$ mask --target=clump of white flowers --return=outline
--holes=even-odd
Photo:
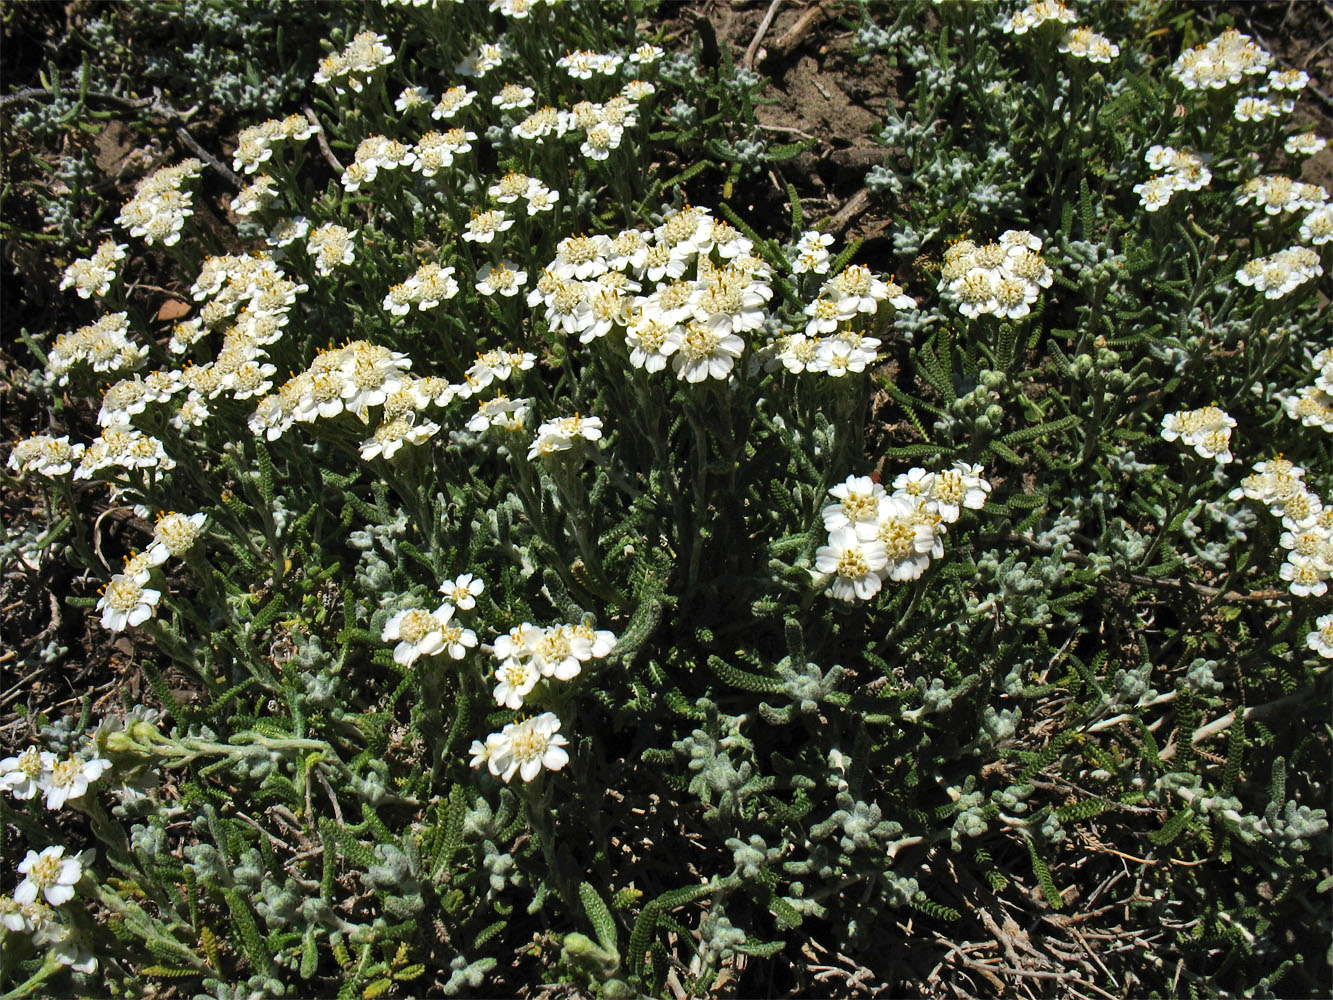
[[[112,282],[117,276],[116,265],[126,257],[127,244],[117,244],[114,240],[104,240],[91,257],[76,260],[66,269],[59,287],[61,291],[73,287],[80,298],[103,297],[108,293]]]
[[[1069,31],[1062,40],[1059,47],[1061,51],[1078,58],[1086,59],[1091,62],[1106,64],[1120,55],[1119,46],[1087,27],[1080,26]]]
[[[147,349],[129,339],[128,313],[123,312],[105,314],[93,323],[59,336],[48,352],[46,374],[48,381],[64,386],[68,384],[71,371],[80,366],[86,366],[96,373],[112,373],[138,369],[147,357]]]
[[[1181,190],[1196,191],[1208,185],[1212,178],[1205,156],[1188,151],[1161,145],[1153,145],[1145,154],[1145,159],[1150,168],[1162,172],[1147,181],[1134,186],[1134,192],[1140,195],[1140,202],[1148,212],[1156,211],[1168,203],[1174,193]]]
[[[1001,24],[1002,30],[1008,34],[1022,35],[1048,22],[1059,24],[1073,24],[1077,19],[1077,14],[1060,0],[1037,0],[1014,13]]]
[[[933,559],[941,559],[947,525],[957,521],[963,508],[982,509],[991,489],[981,467],[957,461],[949,468],[935,473],[916,467],[896,477],[891,494],[872,478],[852,476],[829,491],[836,502],[825,506],[820,513],[829,535],[828,544],[818,549],[813,577],[817,580],[830,579],[828,594],[843,601],[871,600],[887,581],[918,580]]]
[[[70,475],[86,449],[82,443],[71,444],[67,435],[57,437],[45,434],[36,434],[19,442],[9,455],[7,466],[21,477],[34,474],[53,479]]]
[[[1224,464],[1233,461],[1230,445],[1231,430],[1236,426],[1236,420],[1215,405],[1210,405],[1194,410],[1182,410],[1167,414],[1162,419],[1161,437],[1169,443],[1179,439],[1185,445],[1192,448],[1200,457]]]
[[[1328,580],[1333,571],[1333,506],[1327,504],[1304,482],[1305,470],[1282,457],[1256,463],[1252,474],[1242,479],[1241,484],[1230,493],[1231,500],[1250,499],[1264,504],[1272,515],[1280,519],[1283,530],[1278,543],[1287,554],[1278,574],[1286,582],[1292,594],[1299,597],[1322,597],[1328,591]]]
[[[239,132],[236,150],[233,155],[233,168],[248,175],[255,173],[261,165],[271,159],[275,148],[286,142],[299,143],[307,140],[319,130],[319,126],[303,115],[294,114],[281,119],[270,119],[258,125],[246,127]]]
[[[322,58],[313,79],[316,84],[330,84],[336,93],[361,92],[377,70],[394,62],[395,54],[388,46],[386,36],[370,31],[363,31],[355,35],[343,51]]]
[[[1282,397],[1284,410],[1288,417],[1299,421],[1306,427],[1318,427],[1333,434],[1333,348],[1326,348],[1318,353],[1313,360],[1315,376],[1312,384],[1299,387],[1294,394]]]
[[[74,754],[61,758],[51,752],[31,746],[14,756],[0,760],[0,788],[17,800],[29,800],[40,794],[47,810],[60,810],[69,801],[81,799],[92,783],[96,782],[112,764],[92,751],[84,755]]]
[[[471,750],[473,768],[480,768],[484,763],[490,772],[508,783],[517,773],[525,783],[536,779],[543,770],[560,770],[568,761],[567,738],[559,732],[560,720],[553,712],[546,712],[534,718],[506,724],[500,732],[490,734],[485,743],[474,741]]]
[[[943,298],[954,304],[962,314],[971,318],[986,314],[1015,319],[1028,315],[1041,290],[1050,287],[1054,279],[1053,273],[1041,255],[1042,240],[1027,231],[1009,230],[1002,234],[998,241],[980,245],[968,239],[955,243],[946,250],[938,288]]]
[[[525,622],[497,638],[491,648],[496,661],[494,694],[497,704],[516,710],[524,705],[538,683],[544,680],[570,681],[581,673],[584,664],[608,656],[615,646],[616,636],[610,631],[594,629],[586,620],[577,624],[565,624],[543,627]]]
[[[1254,259],[1238,269],[1235,276],[1237,282],[1263,292],[1266,298],[1273,299],[1283,297],[1305,283],[1323,274],[1323,268],[1317,253],[1308,247],[1294,246],[1273,254]]]
[[[1237,204],[1244,205],[1252,202],[1271,216],[1315,209],[1327,203],[1329,194],[1322,186],[1294,180],[1281,175],[1264,175],[1249,179],[1242,186],[1236,198]]]
[[[147,245],[160,244],[173,247],[179,240],[186,219],[193,214],[192,195],[184,189],[185,183],[198,177],[203,167],[203,162],[195,158],[189,158],[176,165],[162,168],[137,183],[134,196],[123,208],[116,220],[117,224],[127,229],[133,237],[141,237]]]
[[[1240,83],[1245,76],[1266,74],[1272,61],[1272,56],[1249,37],[1233,29],[1228,29],[1212,40],[1182,53],[1171,68],[1171,73],[1187,90],[1220,89]]]

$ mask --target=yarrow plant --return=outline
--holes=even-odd
[[[1327,705],[1333,565],[1333,364],[1321,287],[1331,233],[1326,192],[1287,173],[1321,144],[1287,122],[1310,81],[1234,30],[1176,58],[1172,34],[1111,11],[1042,1],[980,17],[961,3],[861,9],[860,44],[900,64],[865,199],[887,214],[880,240],[846,240],[846,216],[810,219],[794,184],[785,210],[768,202],[781,159],[752,121],[763,78],[716,53],[676,51],[613,4],[408,2],[346,10],[308,81],[314,95],[241,130],[227,150],[156,168],[63,276],[76,318],[30,340],[53,425],[14,443],[5,468],[51,523],[5,543],[16,574],[77,568],[55,606],[134,680],[66,719],[31,712],[28,737],[0,761],[0,805],[15,852],[0,902],[4,989],[16,995],[185,991],[203,997],[517,994],[540,982],[573,995],[633,996],[910,991],[900,951],[953,940],[965,902],[1067,933],[1056,911],[1083,897],[1098,939],[1138,942],[1061,973],[1079,949],[1003,974],[1006,987],[1040,974],[1154,992],[1315,992],[1307,960],[1327,946]],[[954,992],[976,992],[974,947],[933,956]],[[44,633],[15,650],[25,672],[59,656]],[[155,298],[163,288],[187,308],[170,321]],[[230,204],[237,231],[200,224]]]

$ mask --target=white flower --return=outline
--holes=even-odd
[[[20,800],[32,799],[41,789],[43,777],[48,773],[55,761],[55,755],[32,746],[17,755],[0,760],[0,787],[9,792],[13,798]]]
[[[848,526],[857,532],[858,537],[873,538],[875,525],[879,517],[880,501],[887,495],[883,488],[869,477],[849,476],[847,480],[831,488],[829,492],[839,502],[825,506],[821,513],[825,528],[830,533]]]
[[[557,452],[567,451],[572,448],[576,440],[598,441],[602,436],[602,420],[598,417],[583,417],[577,415],[549,420],[540,425],[528,453],[528,459],[549,456]]]
[[[1311,156],[1323,150],[1327,145],[1326,139],[1314,133],[1304,133],[1289,136],[1284,143],[1284,150],[1290,155]]]
[[[830,590],[831,595],[844,601],[869,600],[881,589],[882,582],[878,573],[886,567],[888,561],[883,544],[879,540],[862,541],[850,525],[831,531],[828,545],[819,548],[816,553],[816,576],[834,574]]]
[[[426,88],[419,86],[412,86],[404,89],[395,101],[395,109],[401,112],[408,112],[433,103],[433,97]]]
[[[484,591],[484,581],[468,573],[460,574],[456,579],[445,580],[439,587],[439,592],[445,596],[445,600],[450,602],[461,611],[469,611],[475,607],[476,599]]]
[[[526,782],[534,780],[543,769],[558,770],[568,763],[569,755],[564,748],[569,742],[559,731],[560,721],[554,713],[548,712],[531,719],[506,725],[493,746],[488,737],[487,746],[490,751],[487,762],[490,772],[508,783],[516,773]]]
[[[514,710],[521,708],[526,697],[541,679],[541,675],[531,658],[519,658],[511,657],[505,659],[496,667],[495,676],[497,683],[493,693],[497,704]]]
[[[507,218],[503,210],[493,209],[473,216],[466,226],[467,231],[461,235],[465,241],[488,244],[494,240],[496,233],[506,231],[514,225],[514,220]]]
[[[436,655],[444,649],[444,629],[448,620],[423,609],[407,609],[396,614],[387,621],[382,632],[382,642],[397,642],[393,655],[394,661],[403,666],[411,666],[419,657]]]
[[[66,759],[52,760],[49,771],[45,772],[39,782],[44,794],[44,803],[47,809],[54,810],[62,808],[66,801],[81,798],[86,792],[90,783],[97,780],[111,765],[108,760],[96,757],[85,760],[72,755]]]
[[[981,509],[984,505],[992,485],[983,478],[983,467],[956,461],[951,468],[934,474],[929,502],[944,522],[954,523],[960,515],[960,508]]]
[[[496,264],[487,266],[478,272],[476,289],[486,296],[497,294],[510,298],[522,291],[527,279],[527,272],[520,269],[511,261],[502,261]]]
[[[477,643],[476,633],[472,630],[452,623],[455,606],[446,600],[434,611],[434,616],[441,624],[441,636],[444,650],[452,659],[460,660],[465,656],[468,649],[476,647]]]
[[[187,515],[170,512],[159,515],[154,533],[154,539],[146,552],[150,565],[160,565],[170,557],[180,557],[192,548],[201,533],[206,517],[204,513]]]
[[[684,333],[670,362],[679,379],[696,384],[710,378],[727,380],[736,361],[744,351],[745,342],[731,331],[731,323],[724,317],[706,324],[694,321],[685,324]]]
[[[1316,652],[1322,657],[1333,659],[1333,613],[1319,617],[1316,621],[1316,628],[1307,635],[1307,646]]]
[[[104,628],[114,631],[122,631],[129,626],[138,626],[152,616],[161,596],[161,591],[146,587],[147,576],[120,574],[112,577],[96,606],[102,613],[101,621]]]
[[[477,95],[475,91],[472,91],[459,84],[444,91],[440,100],[432,111],[432,118],[439,120],[448,120],[453,118],[459,111],[473,103]]]
[[[1322,597],[1327,591],[1328,570],[1321,568],[1320,560],[1291,551],[1279,569],[1279,577],[1289,583],[1289,588],[1292,594],[1299,597]]]
[[[41,894],[52,907],[62,905],[75,897],[74,886],[82,876],[81,855],[69,858],[64,857],[65,848],[61,844],[45,848],[40,854],[29,849],[24,859],[17,867],[17,871],[25,876],[13,893],[14,899],[22,904],[32,904]]]

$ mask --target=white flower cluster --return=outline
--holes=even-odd
[[[59,289],[63,290],[72,287],[81,298],[102,297],[108,293],[111,283],[116,277],[116,265],[126,257],[127,244],[118,244],[113,240],[106,240],[101,243],[92,257],[75,260],[65,271]]]
[[[467,77],[481,79],[511,55],[507,38],[503,35],[496,43],[483,42],[470,54],[455,66],[455,72]]]
[[[1295,246],[1251,261],[1236,271],[1236,282],[1263,292],[1266,298],[1273,299],[1283,297],[1301,285],[1323,274],[1323,268],[1315,251],[1307,247]]]
[[[615,75],[624,60],[619,54],[601,54],[588,50],[574,50],[556,60],[556,66],[564,70],[572,79],[585,80],[592,78],[596,74],[607,76]]]
[[[335,268],[351,264],[355,258],[353,240],[356,233],[340,225],[333,223],[327,223],[311,231],[308,238],[306,249],[313,259],[316,271],[322,276],[328,276]]]
[[[764,327],[772,294],[770,266],[754,255],[752,241],[702,208],[690,206],[669,213],[652,233],[628,229],[614,237],[603,235],[570,237],[560,242],[556,258],[545,270],[527,299],[531,307],[543,306],[550,328],[588,344],[614,331],[625,338],[630,364],[655,373],[670,365],[679,379],[693,383],[711,379],[728,380],[747,346],[746,336]],[[885,282],[863,267],[853,266],[827,280],[806,312],[811,316],[804,335],[785,332],[762,346],[761,358],[772,365],[785,364],[794,351],[809,350],[800,370],[832,372],[859,371],[874,359],[878,341],[841,326],[859,319],[872,322],[884,301],[900,307],[916,305],[899,287]],[[820,338],[836,333],[829,344],[820,350]]]
[[[336,93],[361,92],[375,71],[394,62],[395,56],[387,44],[386,36],[370,31],[362,31],[354,36],[342,52],[330,54],[322,59],[312,80],[317,84],[331,84]]]
[[[1271,118],[1275,118],[1291,112],[1294,107],[1294,100],[1277,100],[1263,96],[1246,95],[1237,99],[1233,113],[1234,118],[1241,122],[1259,122]]]
[[[1030,232],[1010,230],[1002,234],[998,241],[979,246],[971,240],[963,240],[952,245],[945,253],[938,288],[944,298],[954,304],[962,314],[972,318],[986,313],[1013,319],[1028,315],[1041,290],[1051,286],[1054,276],[1040,254],[1043,242]]]
[[[100,435],[84,449],[73,475],[74,480],[89,479],[107,469],[141,470],[150,480],[155,481],[159,474],[175,467],[175,460],[167,454],[161,440],[126,423],[116,423],[104,428]]]
[[[1211,459],[1222,464],[1230,463],[1234,458],[1230,450],[1230,432],[1236,425],[1236,420],[1216,406],[1210,405],[1194,410],[1182,410],[1165,415],[1162,419],[1161,437],[1168,442],[1180,440],[1202,458]]]
[[[70,444],[68,435],[57,437],[45,434],[36,434],[19,442],[10,454],[6,465],[20,477],[35,474],[52,479],[69,475],[80,460],[86,446],[81,443]]]
[[[127,557],[123,571],[113,576],[101,593],[97,608],[102,613],[101,624],[110,631],[122,631],[129,627],[137,627],[153,615],[162,595],[161,590],[148,586],[153,580],[153,570],[170,559],[183,557],[190,551],[203,533],[205,513],[187,515],[167,511],[158,517],[152,541],[147,549]]]
[[[276,146],[286,142],[302,143],[319,131],[319,126],[301,114],[292,114],[280,120],[270,119],[260,124],[243,128],[238,135],[238,143],[233,155],[233,169],[248,174],[254,174],[261,165],[270,159]]]
[[[70,371],[77,365],[86,365],[97,373],[110,373],[136,369],[142,365],[147,355],[146,349],[130,341],[127,312],[117,312],[104,315],[93,323],[59,336],[48,353],[46,371],[47,380],[63,386],[68,384]]]
[[[1154,212],[1167,204],[1175,192],[1180,190],[1197,191],[1208,185],[1213,177],[1206,164],[1208,157],[1183,150],[1179,150],[1169,146],[1154,145],[1145,153],[1145,159],[1151,169],[1162,172],[1145,182],[1134,186],[1134,192],[1140,196],[1140,202],[1148,212]]]
[[[1285,412],[1289,418],[1299,420],[1306,427],[1318,427],[1333,434],[1333,348],[1326,348],[1318,353],[1313,360],[1315,375],[1313,383],[1299,388],[1294,395],[1282,398]]]
[[[470,749],[472,768],[480,768],[484,763],[490,772],[507,783],[517,774],[526,782],[534,780],[543,769],[557,771],[569,762],[569,754],[564,748],[569,742],[559,731],[560,720],[553,712],[547,712],[533,718],[506,724],[500,732],[490,734],[484,744],[475,739]]]
[[[60,921],[54,908],[72,901],[76,893],[75,887],[83,877],[84,866],[91,861],[91,852],[83,852],[66,858],[64,845],[54,845],[37,852],[30,850],[17,866],[17,873],[23,876],[11,895],[0,896],[0,926],[6,933],[30,935],[35,946],[49,948],[48,955],[59,964],[87,974],[97,970],[97,959],[79,940],[71,926]]]
[[[1326,139],[1312,132],[1290,135],[1284,142],[1284,150],[1289,154],[1295,156],[1312,156],[1322,151],[1327,145]]]
[[[586,622],[542,627],[525,622],[496,639],[491,648],[496,661],[494,694],[497,704],[516,710],[524,706],[525,701],[542,680],[568,681],[580,675],[584,663],[606,657],[614,647],[617,638],[611,631],[595,630]]]
[[[1328,201],[1328,193],[1322,186],[1294,180],[1280,175],[1264,175],[1247,180],[1236,197],[1236,204],[1245,205],[1252,202],[1270,216],[1301,211],[1310,211],[1325,205]]]
[[[582,132],[584,136],[580,151],[591,160],[605,160],[621,143],[625,130],[637,124],[638,101],[652,92],[651,86],[635,80],[624,87],[621,93],[602,103],[582,101],[567,110],[558,110],[549,106],[541,107],[512,127],[511,132],[516,138],[541,144],[548,136],[562,137],[568,134]]]
[[[1108,64],[1121,53],[1119,47],[1104,36],[1086,27],[1080,26],[1069,31],[1062,40],[1059,46],[1060,51],[1067,53],[1077,58],[1083,58],[1095,63]]]
[[[1173,65],[1170,72],[1184,87],[1191,90],[1220,89],[1240,83],[1244,76],[1266,74],[1272,61],[1272,56],[1249,37],[1233,29],[1228,29],[1219,36],[1182,53]]]
[[[571,450],[578,440],[594,442],[602,438],[602,420],[597,417],[585,417],[577,415],[570,417],[561,417],[546,421],[540,425],[528,453],[528,459],[547,458],[559,453]]]
[[[47,810],[60,810],[68,801],[80,799],[111,765],[109,761],[93,754],[89,756],[71,755],[61,758],[49,751],[30,746],[19,754],[0,760],[0,788],[17,800],[29,800],[40,794]]]
[[[204,164],[196,158],[189,158],[176,165],[162,168],[137,183],[133,198],[125,204],[116,220],[117,224],[129,230],[131,236],[140,237],[149,245],[160,243],[166,246],[174,246],[179,240],[186,218],[193,214],[192,196],[182,188],[185,182],[198,176]]]
[[[252,431],[274,441],[296,422],[307,423],[335,418],[346,412],[354,415],[364,424],[370,422],[370,409],[380,407],[380,419],[375,431],[360,447],[365,461],[377,457],[391,458],[404,443],[419,444],[436,434],[441,426],[430,421],[419,421],[419,413],[431,405],[447,405],[457,393],[443,378],[414,379],[407,373],[412,363],[405,355],[364,341],[353,341],[338,349],[321,351],[306,370],[292,377],[275,392],[261,397],[249,423]]]
[[[428,162],[418,167],[418,153],[414,147],[378,134],[368,136],[359,143],[352,162],[345,169],[340,179],[342,186],[349,192],[356,192],[364,185],[375,180],[381,170],[387,172],[402,168],[419,168],[425,176],[433,176],[440,169],[453,163],[453,153],[471,149],[467,139],[475,139],[476,135],[458,128],[450,131],[451,142],[439,133],[433,131],[422,137],[423,152],[431,152]]]
[[[1299,597],[1322,597],[1328,592],[1328,580],[1333,570],[1333,505],[1327,505],[1304,482],[1305,470],[1285,459],[1279,458],[1257,463],[1252,474],[1244,478],[1239,486],[1228,495],[1234,500],[1245,498],[1263,503],[1272,515],[1281,519],[1283,530],[1278,543],[1286,552],[1286,558],[1279,570],[1280,578],[1287,582],[1292,594]]]
[[[260,174],[249,184],[244,187],[230,203],[230,209],[239,216],[244,217],[266,210],[276,204],[279,199],[279,194],[275,180],[269,174]]]
[[[825,506],[821,512],[824,525],[829,534],[828,545],[818,548],[812,576],[817,580],[832,575],[829,595],[848,602],[873,599],[886,580],[902,581],[919,579],[933,560],[943,557],[946,526],[957,521],[963,508],[982,509],[991,488],[980,467],[956,461],[951,468],[934,473],[915,467],[895,478],[891,495],[871,477],[851,477],[829,491],[837,502]]]
[[[827,273],[831,255],[828,249],[834,242],[834,236],[811,230],[802,233],[793,248],[794,253],[791,265],[792,274],[814,273],[822,275]]]
[[[454,277],[455,269],[432,262],[424,262],[406,281],[392,286],[384,299],[383,307],[394,316],[405,316],[414,305],[420,311],[426,311],[455,296],[459,287]]]
[[[1299,231],[1302,238],[1312,245],[1322,245],[1333,240],[1333,205],[1323,204],[1310,210],[1303,220]]]
[[[422,657],[430,657],[445,652],[454,660],[461,660],[469,649],[478,645],[475,632],[454,622],[453,617],[457,610],[472,610],[475,606],[475,600],[484,588],[484,583],[470,574],[463,574],[456,580],[445,581],[440,590],[446,597],[434,611],[415,608],[398,612],[386,622],[381,637],[383,641],[396,643],[393,654],[394,661],[408,668]]]
[[[1001,26],[1003,31],[1008,34],[1022,35],[1049,21],[1059,24],[1073,24],[1077,19],[1077,15],[1060,0],[1037,0],[1026,7],[1013,13]]]

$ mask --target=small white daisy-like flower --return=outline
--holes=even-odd
[[[745,340],[731,332],[730,322],[723,317],[721,322],[704,323],[693,321],[686,323],[675,352],[671,355],[671,364],[679,379],[696,384],[708,379],[728,379],[737,359],[744,352]]]
[[[488,737],[487,746],[490,751],[487,763],[490,772],[508,783],[517,773],[525,783],[534,780],[543,769],[557,771],[568,763],[569,755],[564,748],[569,742],[559,731],[560,721],[554,713],[548,712],[531,719],[506,725],[493,745]]]
[[[541,675],[531,658],[515,658],[511,657],[504,660],[496,667],[495,674],[496,685],[493,694],[497,704],[515,710],[521,708],[526,697],[541,679]]]
[[[484,590],[484,581],[470,573],[464,573],[453,579],[446,580],[439,586],[439,592],[444,595],[445,600],[451,603],[461,611],[469,611],[475,608],[477,598]]]
[[[829,591],[833,597],[846,601],[869,600],[881,589],[882,581],[878,573],[885,568],[888,562],[883,543],[876,539],[863,541],[851,526],[838,527],[830,533],[829,544],[817,549],[814,576],[834,575]]]
[[[396,110],[402,113],[407,113],[431,106],[434,102],[434,98],[426,88],[419,86],[410,86],[401,91],[394,104]]]
[[[1322,597],[1328,591],[1327,580],[1330,575],[1318,559],[1291,551],[1279,569],[1280,578],[1288,582],[1291,593],[1299,597]]]
[[[81,856],[64,857],[65,849],[63,845],[53,845],[38,853],[30,849],[17,867],[18,873],[25,876],[14,891],[13,898],[21,904],[32,904],[41,896],[52,906],[59,906],[70,901],[75,895],[74,887],[83,875]]]
[[[1307,646],[1323,658],[1333,659],[1333,613],[1319,617],[1316,621],[1316,628],[1307,635]]]
[[[138,626],[152,616],[161,596],[161,591],[146,587],[147,579],[141,575],[118,574],[109,581],[97,605],[97,609],[102,612],[101,620],[103,627],[113,631],[122,631],[129,627]]]
[[[206,515],[202,512],[190,515],[168,512],[159,516],[155,528],[153,541],[145,552],[150,565],[162,565],[168,558],[184,556],[194,545],[201,534]]]
[[[17,755],[0,760],[0,787],[9,792],[12,797],[19,800],[29,800],[41,791],[43,776],[48,773],[55,761],[55,756],[47,751],[42,751],[32,745]]]
[[[59,810],[67,801],[81,798],[86,792],[91,782],[95,781],[111,766],[110,761],[97,757],[83,759],[72,755],[66,758],[52,761],[49,769],[43,775],[40,781],[45,807],[49,810]]]
[[[1312,132],[1308,132],[1290,136],[1285,140],[1284,149],[1289,155],[1311,156],[1323,150],[1327,145],[1326,139]]]
[[[495,209],[474,215],[467,225],[462,237],[465,241],[488,244],[493,241],[497,233],[506,231],[513,226],[514,220],[507,218],[503,210]]]
[[[512,261],[502,261],[496,264],[486,266],[478,272],[476,287],[479,292],[488,296],[497,294],[506,297],[512,297],[522,291],[527,279],[527,273],[516,267]]]
[[[382,632],[382,642],[396,642],[393,659],[402,666],[411,666],[419,657],[436,655],[444,649],[444,639],[443,630],[446,624],[439,616],[423,609],[407,609],[396,614],[387,621]]]

